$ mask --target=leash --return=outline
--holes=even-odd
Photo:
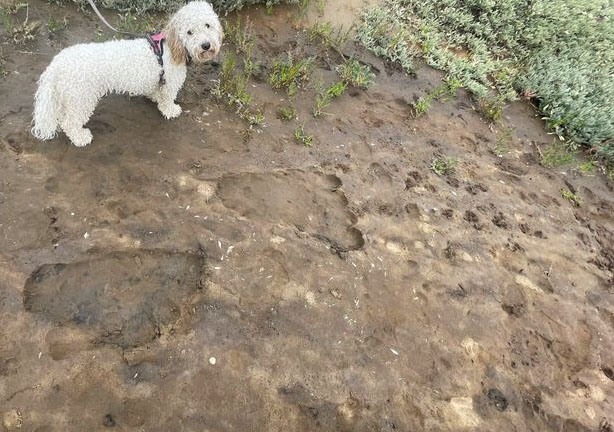
[[[132,33],[118,30],[113,27],[107,21],[102,15],[94,3],[93,0],[88,0],[88,2],[96,14],[99,18],[108,28],[117,33],[123,34],[135,37],[142,37],[142,35]]]
[[[146,33],[144,36],[150,45],[154,53],[161,68],[159,79],[160,87],[167,83],[164,76],[163,53],[163,43],[165,39],[164,34],[160,31],[156,32]],[[111,26],[102,15],[92,0],[87,0],[90,5],[98,17],[108,28],[117,33],[139,38],[143,37],[143,35],[118,30]]]

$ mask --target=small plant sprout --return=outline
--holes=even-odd
[[[458,89],[462,87],[460,82],[457,78],[446,77],[443,83],[432,89],[424,96],[417,99],[413,105],[414,113],[414,117],[419,117],[427,112],[433,101],[438,100],[444,102],[450,98],[455,97]]]
[[[595,161],[588,161],[583,163],[578,166],[578,169],[581,173],[586,175],[595,173],[596,165]]]
[[[241,16],[238,16],[234,23],[227,21],[224,22],[226,40],[235,45],[236,51],[237,53],[250,54],[255,44],[255,41],[253,31],[253,23],[247,18],[244,25],[242,23]]]
[[[347,86],[344,82],[340,81],[335,83],[326,89],[322,89],[317,93],[315,106],[313,112],[314,117],[320,117],[323,113],[323,109],[329,105],[333,99],[340,96],[345,92]]]
[[[572,205],[576,207],[580,207],[582,203],[582,200],[578,195],[567,189],[562,189],[561,192],[561,196],[565,199],[569,201]]]
[[[273,88],[278,89],[283,89],[291,96],[295,95],[299,89],[308,81],[313,69],[313,58],[301,59],[294,59],[290,53],[288,53],[286,59],[279,59],[274,63],[272,72],[270,78],[270,82]]]
[[[550,168],[554,168],[565,165],[570,164],[575,161],[575,155],[569,151],[566,145],[562,142],[555,140],[541,153],[541,164],[545,167]]]
[[[434,159],[431,163],[430,167],[433,172],[438,175],[443,176],[448,176],[454,174],[459,160],[452,158],[448,158],[441,156]]]
[[[252,127],[257,126],[262,126],[265,120],[264,116],[260,110],[251,108],[253,97],[246,91],[247,85],[250,78],[245,69],[236,68],[237,62],[234,56],[228,55],[222,64],[222,69],[216,82],[211,91],[212,95],[220,102],[225,104],[228,107],[234,109],[236,113]]]
[[[375,79],[375,75],[369,66],[361,64],[357,59],[352,58],[348,58],[345,62],[336,69],[342,80],[344,82],[348,85],[358,88],[365,89],[372,85]]]
[[[297,118],[297,113],[296,109],[293,104],[285,107],[281,107],[279,110],[279,114],[280,118],[284,121],[289,121],[293,120]]]
[[[510,152],[509,144],[513,141],[513,136],[514,128],[510,127],[505,129],[502,133],[497,133],[495,143],[491,150],[497,157],[502,157]]]
[[[60,20],[58,20],[50,16],[47,20],[47,27],[50,33],[52,34],[56,34],[61,32],[67,29],[68,27],[68,18],[69,17],[65,16]]]
[[[294,132],[294,137],[297,142],[306,146],[311,147],[313,144],[313,138],[311,135],[307,135],[305,132],[304,128],[304,124],[297,127]]]

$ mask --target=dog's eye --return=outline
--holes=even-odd
[[[188,30],[187,33],[188,35],[192,35],[192,31],[190,30]]]
[[[205,24],[205,26],[207,29],[211,27],[210,26],[209,24]]]

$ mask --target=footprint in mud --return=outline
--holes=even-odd
[[[95,135],[107,134],[110,133],[115,132],[116,128],[110,124],[106,122],[99,119],[93,119],[89,122],[88,126]]]
[[[364,244],[362,233],[353,226],[358,219],[347,207],[347,199],[339,189],[341,182],[336,176],[302,172],[297,170],[261,174],[249,173],[225,176],[218,183],[218,193],[224,205],[257,223],[284,223],[292,225],[318,239],[330,244],[335,251],[340,252],[360,249]]]
[[[163,327],[175,323],[180,317],[180,306],[189,295],[200,288],[203,283],[204,256],[186,252],[142,251],[113,252],[96,258],[68,264],[46,264],[34,271],[25,283],[23,299],[24,308],[29,312],[74,331],[78,329],[92,337],[94,343],[113,344],[122,347],[135,347],[158,337]]]

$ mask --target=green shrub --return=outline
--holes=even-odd
[[[168,12],[176,10],[187,2],[187,0],[102,0],[100,3],[96,2],[97,6],[111,9],[115,9],[123,12],[130,11],[140,13],[152,11],[161,12]],[[239,10],[246,6],[257,4],[265,4],[268,8],[281,3],[298,3],[298,0],[209,0],[216,11],[230,11]],[[89,8],[88,0],[72,0],[76,3],[85,8]]]
[[[415,71],[416,58],[423,58],[429,65],[447,72],[477,97],[485,114],[495,121],[500,116],[504,104],[517,98],[518,94],[535,99],[550,128],[566,140],[572,149],[582,145],[591,147],[602,157],[614,162],[614,80],[611,73],[614,60],[614,27],[611,0],[509,0],[505,1],[483,0],[384,0],[380,5],[365,12],[357,32],[357,40],[378,55],[398,62],[408,74]]]

